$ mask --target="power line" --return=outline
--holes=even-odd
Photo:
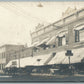
[[[6,8],[6,9],[11,11],[17,15],[19,16],[20,15],[26,18],[27,19],[31,17],[31,18],[35,20],[39,20],[41,22],[50,24],[48,22],[37,17],[33,16],[29,13],[27,13],[24,9],[20,7],[20,8],[13,2],[7,2],[3,4],[1,4],[1,6]],[[4,5],[5,5],[5,6],[4,7]]]

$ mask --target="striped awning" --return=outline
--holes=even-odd
[[[33,45],[33,47],[37,45],[39,42],[37,42],[39,41],[35,42],[30,46],[32,47]]]
[[[66,51],[60,51],[62,52],[57,52],[57,54],[55,56],[48,64],[69,64],[69,61],[68,56],[65,55]],[[72,50],[73,56],[70,57],[70,63],[80,63],[81,61],[84,57],[84,48],[79,48],[81,49],[74,49]]]
[[[16,64],[15,67],[17,67],[18,68],[19,67],[19,64],[20,64],[20,67],[26,67],[26,66],[42,66],[42,65],[45,65],[46,62],[49,58],[51,58],[51,53],[48,54],[45,54],[45,55],[38,55],[38,56],[34,56],[34,57],[25,57],[25,58],[21,58],[19,62],[19,59],[13,60],[10,61],[5,67],[6,69],[7,67],[13,67],[14,65],[12,65],[12,62],[16,62]],[[20,63],[19,63],[20,62]]]
[[[52,44],[56,41],[56,37],[58,36],[54,36],[48,41],[47,41],[46,45]]]
[[[80,25],[82,26],[75,27],[75,30],[80,30],[84,28],[84,25]]]
[[[66,31],[58,33],[58,35],[56,36],[62,37],[69,31]]]
[[[38,46],[42,44],[47,43],[47,41],[51,38],[47,38],[41,41],[41,42],[36,45],[37,46]]]

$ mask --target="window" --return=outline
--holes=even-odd
[[[62,37],[58,37],[58,46],[62,46]]]
[[[79,42],[79,30],[75,30],[75,42]]]
[[[61,46],[66,44],[66,39],[64,34],[63,36],[59,37],[58,38],[58,46]]]
[[[66,41],[65,34],[62,38],[62,45],[65,45],[66,43]]]
[[[18,62],[14,61],[13,60],[12,65],[17,65],[17,63]]]
[[[57,45],[53,45],[53,48],[57,47],[55,46]]]
[[[79,34],[80,37],[80,41],[84,41],[84,30],[83,30],[79,31],[80,36]]]
[[[2,56],[2,58],[5,58],[5,53],[3,51]]]
[[[66,46],[68,43],[68,34],[67,32],[65,36],[66,40]]]
[[[53,54],[52,52],[53,58],[56,54],[56,53],[55,51]]]
[[[82,11],[79,12],[79,17],[84,16],[84,10]]]

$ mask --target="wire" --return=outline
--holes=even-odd
[[[7,2],[5,3],[0,5],[1,6],[6,8],[7,9],[11,11],[17,15],[19,16],[20,15],[26,18],[27,19],[31,18],[30,17],[35,20],[39,20],[41,22],[50,24],[48,22],[37,17],[33,16],[29,13],[26,12],[23,8],[19,7],[13,2]],[[5,5],[6,6],[4,6],[4,5]]]

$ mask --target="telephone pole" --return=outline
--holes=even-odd
[[[71,64],[70,60],[71,56],[73,56],[72,50],[73,46],[74,39],[73,32],[73,28],[74,26],[73,25],[69,25],[68,28],[68,44],[67,53],[66,51],[65,55],[68,56],[69,64],[69,69],[71,69]],[[70,70],[70,72],[71,72],[71,71]]]

